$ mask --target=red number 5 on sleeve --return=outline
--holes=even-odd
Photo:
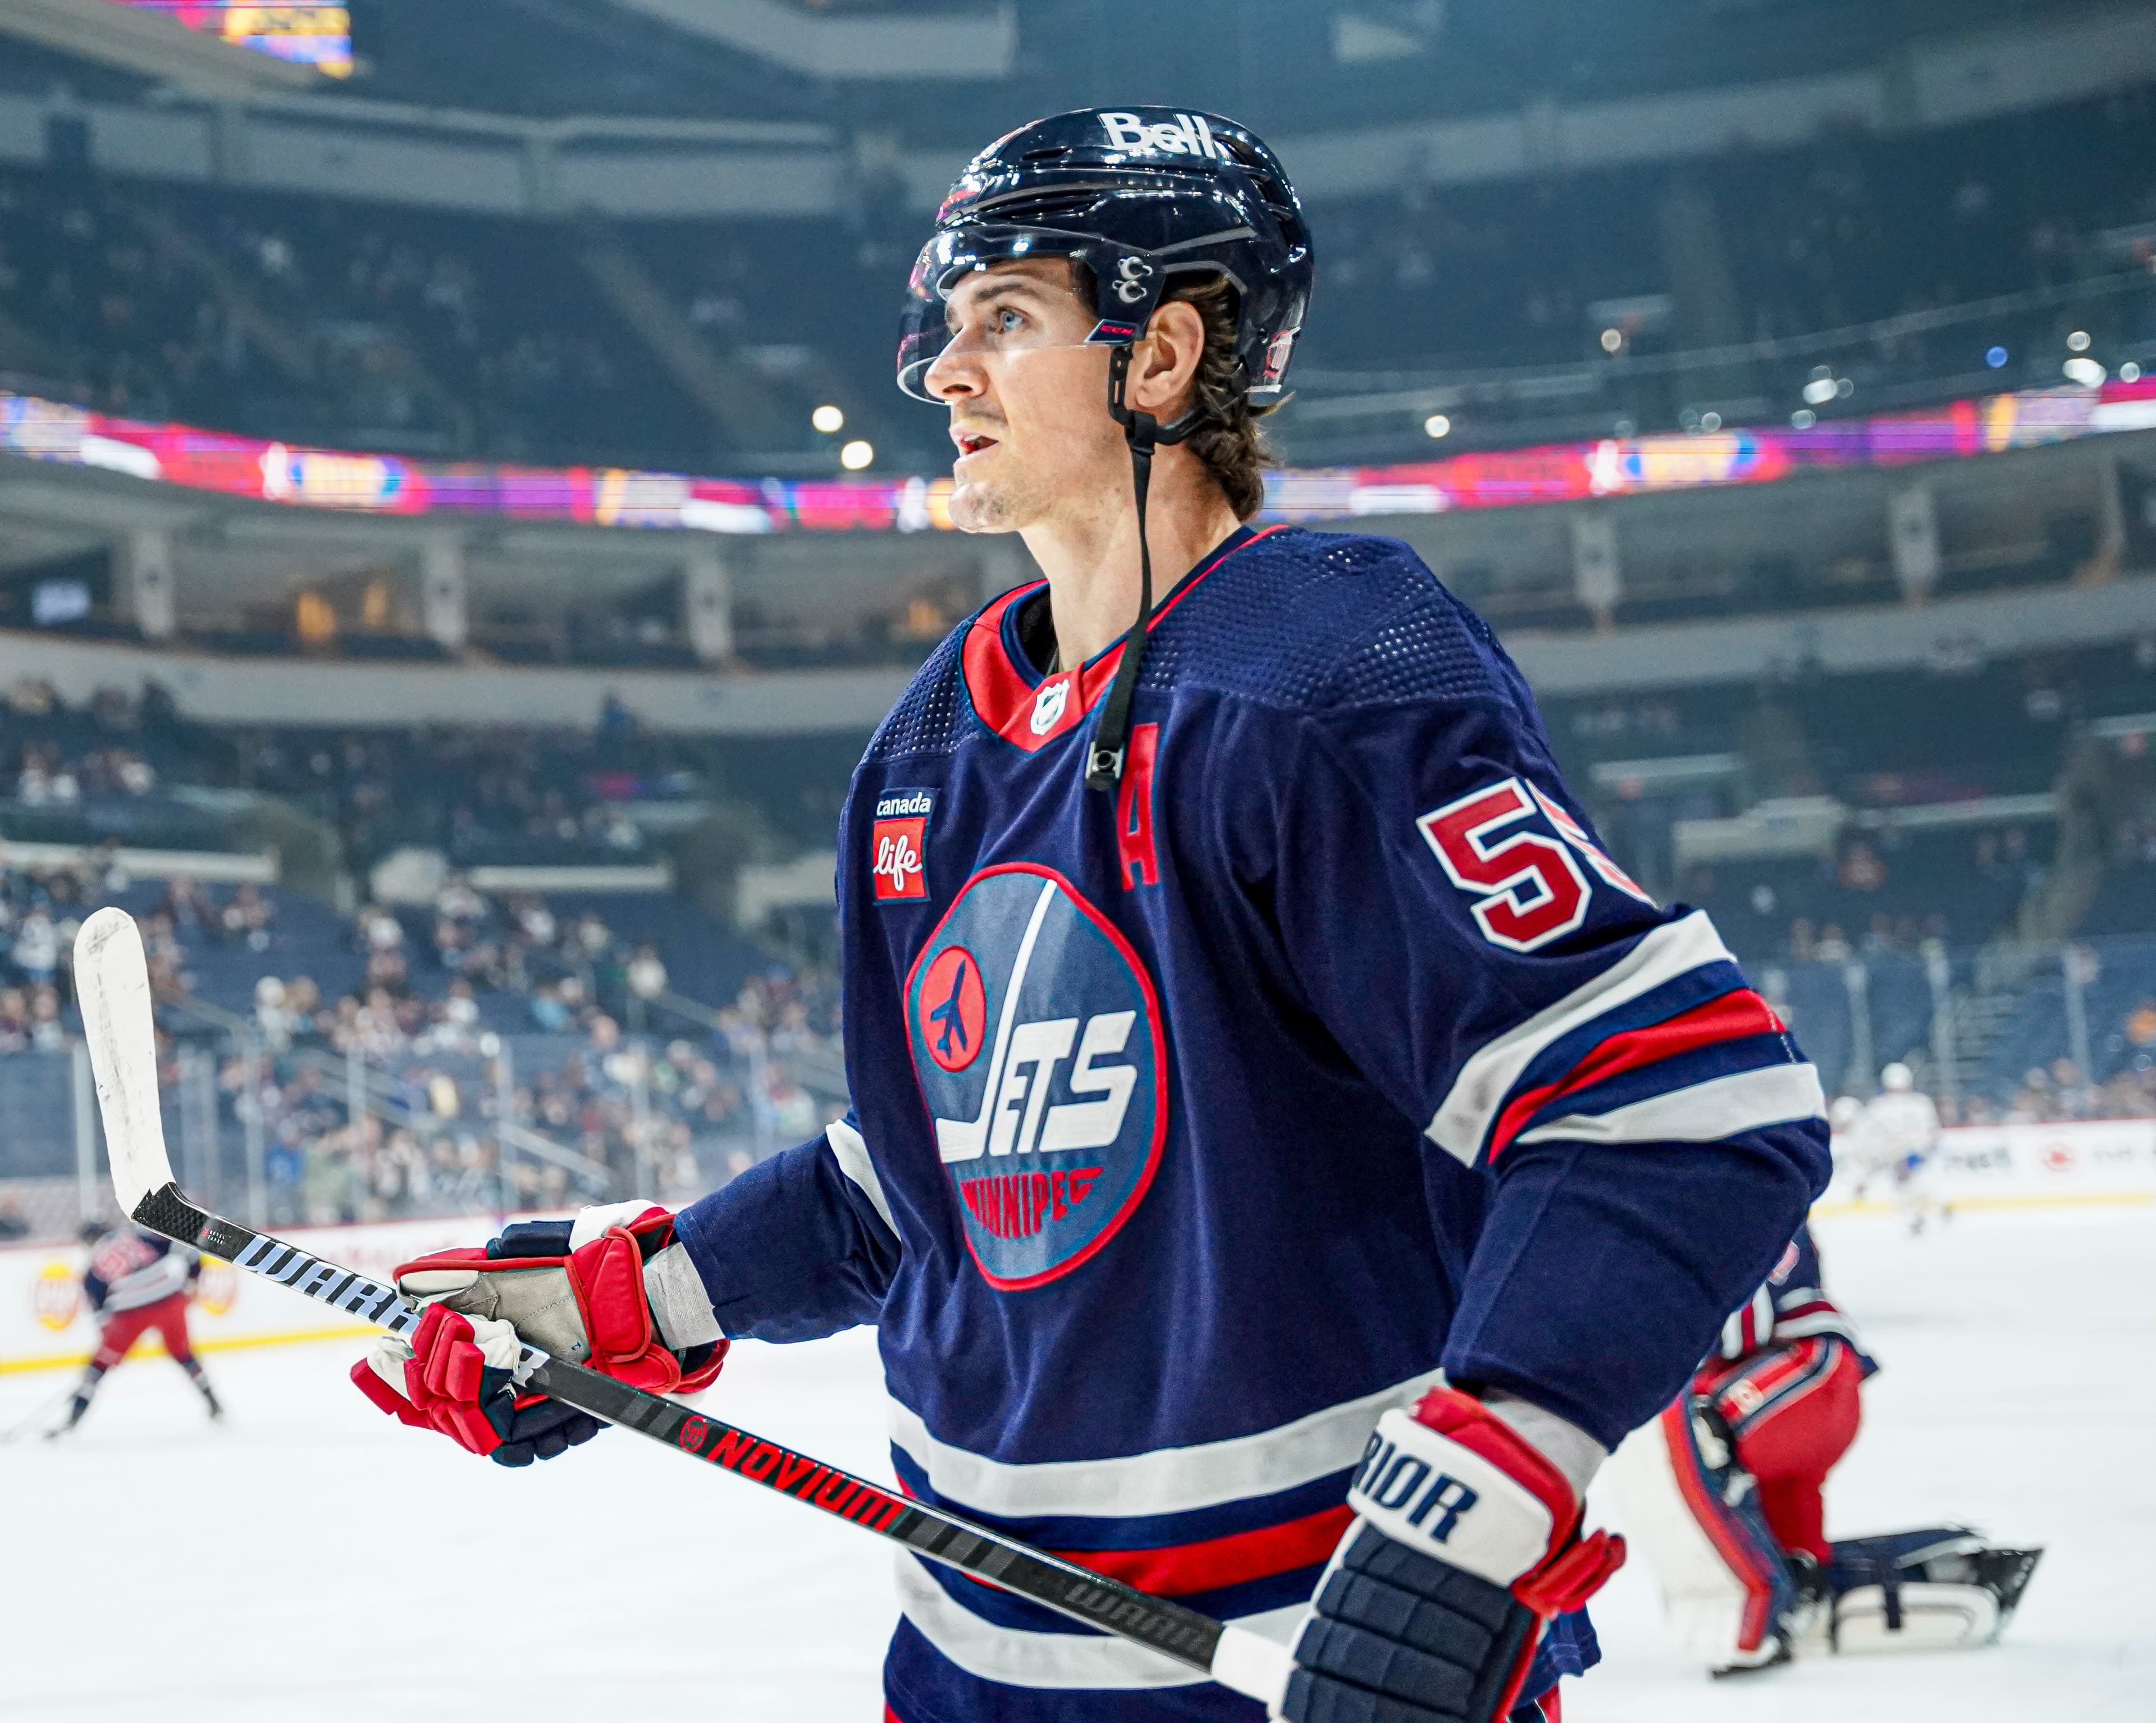
[[[1498,836],[1502,828],[1538,813],[1537,801],[1516,777],[1480,790],[1419,817],[1417,824],[1453,885],[1476,897],[1470,910],[1486,939],[1502,948],[1522,952],[1532,951],[1580,927],[1586,917],[1591,888],[1567,844],[1529,830]]]

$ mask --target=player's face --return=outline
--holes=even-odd
[[[950,408],[950,433],[957,448],[951,514],[954,525],[968,531],[1008,531],[1105,505],[1128,492],[1131,472],[1121,432],[1106,412],[1107,351],[1085,344],[1096,319],[1074,290],[1071,267],[1060,259],[1011,261],[968,276],[952,291],[947,306],[952,339],[927,372],[924,386]]]

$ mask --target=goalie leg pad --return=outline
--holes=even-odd
[[[1917,1582],[1889,1587],[1876,1585],[1856,1587],[1835,1598],[1831,1632],[1835,1651],[1843,1654],[1959,1649],[1987,1644],[1995,1638],[2001,1623],[1996,1597],[1979,1586]]]
[[[1851,1653],[1968,1648],[1991,1643],[2010,1619],[2042,1554],[2041,1549],[1995,1549],[1967,1527],[1946,1526],[1837,1542],[1830,1573],[1835,1597],[1832,1634],[1836,1651]]]
[[[1713,1671],[1756,1667],[1784,1654],[1777,1625],[1798,1601],[1794,1581],[1760,1509],[1751,1480],[1735,1464],[1725,1428],[1707,1411],[1695,1418],[1686,1397],[1628,1437],[1604,1470],[1629,1542],[1644,1551],[1662,1593],[1668,1630],[1678,1654]]]
[[[1832,1554],[1823,1529],[1822,1490],[1828,1474],[1856,1438],[1861,1420],[1861,1362],[1852,1347],[1836,1336],[1815,1336],[1767,1350],[1738,1363],[1704,1369],[1695,1382],[1695,1392],[1707,1397],[1732,1433],[1737,1461],[1756,1480],[1766,1521],[1783,1550],[1802,1550],[1825,1566]]]

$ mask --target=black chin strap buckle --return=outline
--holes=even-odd
[[[1147,500],[1152,464],[1156,446],[1183,442],[1195,422],[1195,409],[1168,426],[1162,427],[1152,414],[1132,408],[1127,402],[1127,382],[1132,346],[1125,342],[1110,351],[1109,412],[1123,428],[1132,454],[1141,562],[1141,602],[1137,618],[1124,638],[1117,670],[1103,708],[1096,741],[1088,753],[1086,787],[1111,793],[1117,787],[1123,767],[1130,726],[1130,711],[1152,610],[1152,582],[1147,530]]]
[[[1111,416],[1124,428],[1126,438],[1135,458],[1149,459],[1157,443],[1166,440],[1179,440],[1179,437],[1163,438],[1157,419],[1150,413],[1129,407],[1127,394],[1128,373],[1133,349],[1131,344],[1119,344],[1111,350],[1109,379]]]

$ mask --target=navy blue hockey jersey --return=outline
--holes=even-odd
[[[1120,792],[1087,791],[1084,756],[1121,649],[1059,674],[1029,661],[1021,620],[1040,584],[993,602],[934,653],[868,747],[841,822],[839,882],[850,1117],[685,1211],[680,1227],[727,1334],[789,1341],[875,1322],[891,1397],[892,1459],[906,1489],[1151,1590],[1287,1638],[1347,1519],[1346,1485],[1376,1417],[1439,1378],[1523,1395],[1612,1445],[1678,1392],[1730,1311],[1766,1278],[1829,1171],[1817,1078],[1700,912],[1658,910],[1602,850],[1559,779],[1529,693],[1489,631],[1400,543],[1277,528],[1237,532],[1179,583],[1153,619]],[[886,1670],[890,1704],[901,1723],[1256,1717],[1258,1709],[1163,1659],[901,1555],[902,1619]],[[1546,1674],[1589,1659],[1592,1641],[1575,1623],[1545,1646]]]

